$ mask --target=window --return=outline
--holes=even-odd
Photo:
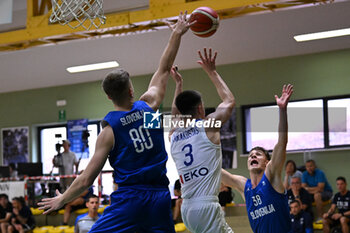
[[[350,98],[345,98],[343,99],[328,100],[328,115],[329,135],[329,146],[350,145]]]
[[[62,139],[63,140],[67,138],[67,129],[66,125],[57,125],[53,126],[41,127],[37,130],[39,131],[40,146],[39,144],[40,152],[40,157],[43,164],[43,174],[50,174],[52,171],[54,175],[58,173],[58,168],[53,168],[52,160],[55,155],[57,155],[56,147],[56,143],[62,143]],[[79,171],[84,170],[87,166],[92,157],[95,150],[95,146],[98,134],[101,129],[98,122],[89,123],[88,128],[90,135],[88,139],[89,149],[89,158],[82,158],[79,165]],[[175,164],[170,154],[170,143],[168,139],[168,132],[164,132],[165,147],[168,153],[167,171],[167,175],[169,179],[170,183],[169,188],[173,194],[173,188],[175,181],[179,178],[178,175]],[[103,194],[109,195],[113,190],[113,182],[112,173],[113,169],[110,165],[109,161],[107,160],[102,170],[102,178]],[[98,193],[98,178],[94,182],[94,194]],[[59,133],[61,137],[56,137]],[[63,150],[61,147],[61,153]]]
[[[52,161],[53,157],[57,154],[56,147],[56,143],[61,143],[61,138],[66,138],[66,127],[64,126],[60,126],[58,127],[44,128],[40,130],[40,134],[41,160],[43,164],[43,174],[49,174],[53,172],[53,166]],[[57,136],[62,135],[59,137]]]
[[[324,147],[324,127],[323,104],[323,100],[310,100],[308,101],[302,101],[292,102],[288,104],[288,127],[289,129],[287,150],[300,150],[322,148]]]
[[[88,130],[90,135],[88,139],[89,151],[89,157],[87,158],[85,158],[85,156],[82,157],[79,164],[79,171],[81,171],[85,169],[90,161],[95,151],[95,147],[98,134],[98,127],[100,127],[96,124],[89,124],[88,126]],[[112,170],[112,168],[110,166],[108,161],[104,164],[103,170]]]
[[[287,150],[299,150],[322,149],[336,147],[350,146],[350,98],[338,97],[329,97],[312,100],[294,101],[288,104],[288,122],[289,126]],[[242,106],[243,112],[243,139],[244,153],[246,153],[252,148],[256,146],[261,146],[271,151],[278,140],[278,123],[279,119],[278,108],[274,103],[261,106]]]
[[[56,146],[57,142],[61,144],[63,140],[67,138],[67,127],[64,123],[64,125],[60,125],[44,127],[40,127],[39,129],[40,146],[39,144],[41,161],[43,164],[43,174],[51,174],[49,173],[58,174],[58,168],[53,168],[52,160],[55,155],[57,155]],[[79,172],[85,169],[92,157],[95,150],[95,146],[98,134],[100,130],[99,122],[93,122],[88,124],[88,128],[90,136],[88,137],[89,153],[89,158],[81,158],[79,166]],[[107,161],[103,169],[104,170],[112,170],[112,169]],[[62,152],[63,148],[59,151]],[[76,158],[79,159],[79,157]]]
[[[307,101],[302,101],[290,102],[288,105],[288,141],[287,150],[298,150],[320,148],[324,147],[323,118],[323,104],[322,100],[311,100]],[[268,106],[254,107],[249,107],[244,110],[245,116],[245,139],[246,143],[245,152],[256,146],[261,146],[269,150],[273,149],[278,139],[278,128],[279,116],[278,107],[275,105],[266,105]]]

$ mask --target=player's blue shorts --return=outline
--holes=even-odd
[[[103,214],[93,226],[89,232],[101,232],[105,233],[113,232],[144,233],[148,232],[157,233],[175,233],[171,210],[171,199],[168,187],[158,187],[143,185],[139,185],[135,186],[124,186],[117,188],[119,189],[111,194],[111,205],[105,209]]]

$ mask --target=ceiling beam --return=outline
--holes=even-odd
[[[51,0],[34,0],[27,0],[27,17],[26,28],[24,29],[0,33],[0,51],[16,50],[51,43],[55,43],[63,41],[86,38],[105,35],[110,35],[130,33],[146,30],[157,30],[157,27],[166,25],[161,19],[171,18],[178,15],[180,11],[186,10],[191,12],[198,7],[203,6],[207,6],[212,8],[217,11],[221,19],[229,18],[244,14],[248,14],[263,11],[272,11],[279,8],[332,2],[332,0],[282,0],[278,1],[264,0],[173,0],[149,0],[149,8],[144,10],[114,13],[106,14],[107,19],[105,23],[98,29],[87,31],[83,28],[72,29],[67,25],[63,26],[59,24],[50,24],[48,21],[52,10],[44,11],[51,8]]]

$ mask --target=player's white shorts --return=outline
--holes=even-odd
[[[233,231],[227,223],[226,223],[223,211],[216,196],[206,196],[204,197],[195,198],[189,199],[183,199],[183,201],[181,209],[182,219],[186,227],[193,233],[233,233]]]

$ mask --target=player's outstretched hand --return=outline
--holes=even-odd
[[[177,22],[173,24],[167,21],[166,23],[171,30],[174,31],[175,31],[182,35],[187,32],[190,27],[197,22],[195,21],[191,22],[190,24],[189,19],[187,16],[187,11],[183,12],[185,13],[181,12],[180,11],[180,16],[179,14],[178,18]]]
[[[176,84],[182,84],[183,80],[182,76],[181,75],[178,71],[178,70],[177,66],[172,66],[170,73],[171,78],[172,77]]]
[[[200,59],[200,60],[196,62],[199,63],[206,72],[208,73],[212,72],[216,70],[216,66],[215,62],[216,62],[217,53],[216,51],[213,55],[211,47],[210,49],[209,47],[209,53],[207,52],[207,48],[204,48],[204,54],[201,53],[201,51],[198,51],[198,52]]]
[[[44,210],[44,213],[42,214],[47,214],[53,211],[61,208],[64,204],[63,202],[62,204],[61,198],[62,194],[57,190],[56,191],[56,195],[58,196],[51,198],[46,198],[41,200],[38,204],[40,210]]]
[[[293,85],[289,84],[288,85],[284,85],[282,91],[281,97],[278,97],[276,94],[275,97],[277,105],[281,108],[286,108],[288,103],[289,99],[291,96],[293,92]]]

